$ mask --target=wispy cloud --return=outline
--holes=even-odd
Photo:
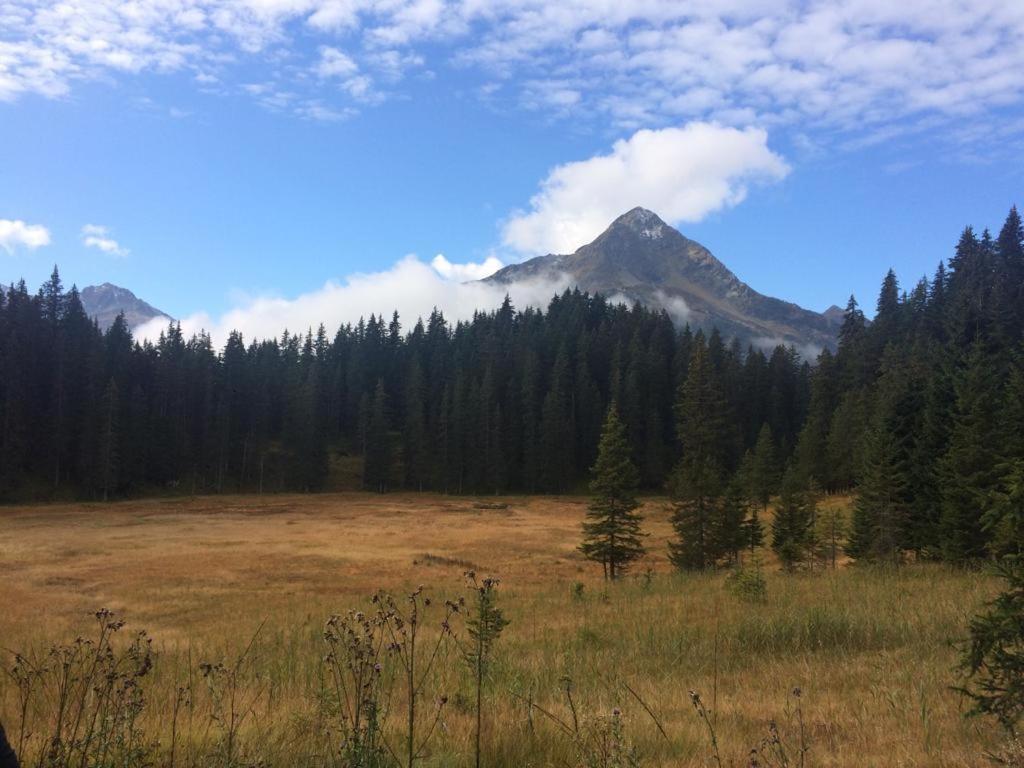
[[[499,81],[509,86],[486,97],[516,100],[521,106],[594,120],[628,130],[702,120],[738,125],[801,124],[801,130],[863,134],[915,116],[939,115],[956,128],[985,123],[985,115],[1024,98],[1024,4],[1002,0],[904,0],[898,3],[861,0],[638,0],[624,4],[598,0],[468,2],[461,0],[141,0],[127,4],[116,0],[13,0],[2,7],[4,32],[0,45],[0,100],[13,100],[32,92],[52,99],[66,95],[79,80],[190,70],[201,87],[244,80],[239,73],[254,58],[281,76],[277,94],[293,94],[290,109],[301,115],[302,105],[317,99],[329,110],[343,109],[346,101],[378,102],[409,70],[451,63],[479,71],[481,86]],[[292,44],[299,39],[314,40],[312,50]]]
[[[0,219],[0,247],[9,254],[13,254],[16,249],[23,248],[32,250],[49,244],[51,240],[49,231],[45,226],[34,224],[29,224],[22,220]]]
[[[81,236],[82,243],[88,248],[94,248],[108,255],[120,257],[125,257],[129,255],[130,251],[122,246],[110,236],[109,227],[92,224],[87,224],[82,227]]]

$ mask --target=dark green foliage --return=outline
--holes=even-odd
[[[920,433],[919,422],[920,406],[919,387],[910,375],[907,363],[899,358],[892,344],[886,348],[876,392],[874,418],[866,434],[858,489],[847,552],[854,558],[898,562],[903,552],[913,547],[910,526],[910,506],[914,497],[911,479],[914,442]]]
[[[639,481],[639,474],[630,456],[625,427],[619,419],[614,403],[609,409],[601,435],[597,459],[592,469],[591,491],[595,495],[589,506],[583,528],[584,540],[579,549],[587,559],[601,563],[606,579],[617,579],[626,572],[630,564],[645,555],[640,528],[642,518],[635,511],[639,506],[635,494]]]
[[[34,296],[22,282],[0,289],[0,500],[288,490],[313,491],[338,486],[341,468],[362,460],[366,487],[379,491],[403,488],[451,493],[579,492],[598,453],[602,422],[612,401],[623,415],[625,451],[637,472],[638,489],[669,488],[675,504],[673,558],[679,567],[707,568],[735,558],[734,524],[745,506],[743,549],[756,548],[768,499],[777,492],[779,469],[790,465],[804,490],[815,482],[827,493],[858,491],[859,501],[848,544],[850,552],[866,558],[939,557],[963,564],[1021,550],[1017,487],[1024,452],[1024,229],[1014,208],[995,237],[965,229],[949,263],[903,292],[893,271],[885,275],[871,323],[851,296],[841,325],[837,350],[823,350],[813,368],[790,348],[744,350],[718,333],[675,328],[666,312],[613,304],[573,289],[552,298],[546,309],[502,307],[450,325],[437,309],[405,331],[398,317],[371,316],[328,333],[324,327],[248,342],[233,332],[219,351],[204,332],[187,339],[174,323],[153,343],[138,343],[121,317],[104,333],[85,315],[75,287],[65,291],[56,270]],[[822,532],[812,533],[800,558],[822,557]]]
[[[739,478],[734,478],[725,489],[717,515],[712,519],[710,529],[712,551],[732,564],[737,564],[744,549],[750,547],[752,543],[756,546],[762,535],[759,521]]]
[[[744,450],[752,450],[761,424],[800,425],[809,370],[789,353],[773,352],[771,365],[760,351],[746,353],[719,338],[677,329],[665,312],[620,306],[573,290],[554,297],[545,311],[515,309],[508,300],[497,310],[451,326],[437,310],[405,332],[398,318],[374,315],[329,334],[324,327],[247,342],[233,331],[218,352],[206,333],[188,338],[172,323],[155,343],[136,343],[122,317],[103,333],[86,317],[74,288],[65,292],[56,272],[34,297],[21,282],[0,291],[0,498],[103,497],[99,458],[103,397],[110,380],[117,386],[117,481],[107,484],[108,496],[163,492],[315,491],[334,484],[328,475],[335,458],[362,457],[367,487],[383,491],[400,487],[453,493],[566,492],[582,489],[595,458],[603,419],[613,399],[626,415],[628,448],[643,488],[661,488],[677,458],[673,435],[673,394],[685,380],[695,344],[705,350],[706,395],[719,400],[713,427],[714,452],[725,473],[733,470]],[[757,395],[749,399],[743,380],[756,380]]]
[[[982,523],[992,503],[992,493],[999,483],[999,446],[994,438],[998,433],[998,380],[993,371],[993,361],[980,342],[974,342],[968,352],[955,380],[956,401],[953,410],[948,448],[939,465],[942,494],[941,523],[942,545],[945,557],[955,563],[965,563],[983,558],[988,554],[989,536]]]
[[[812,493],[797,472],[791,468],[784,477],[772,525],[772,548],[785,569],[791,570],[808,561],[812,551],[816,504]]]
[[[363,483],[367,489],[382,493],[388,490],[391,479],[393,455],[387,405],[387,396],[385,392],[383,380],[378,381],[373,398],[368,403],[366,416]]]
[[[746,479],[751,497],[766,511],[771,497],[778,489],[780,470],[774,442],[770,426],[766,422],[761,428],[754,449],[746,463],[744,475]]]
[[[973,713],[993,716],[1012,733],[1016,733],[1016,728],[1024,712],[1024,561],[1017,556],[1002,559],[997,566],[997,572],[1005,582],[1004,590],[978,615],[973,618],[970,625],[970,641],[962,656],[962,666],[971,678],[970,684],[961,691],[973,701]]]
[[[111,493],[116,490],[119,456],[118,437],[119,433],[118,426],[119,398],[116,384],[112,378],[104,392],[99,411],[99,429],[97,451],[97,480],[98,488],[102,493],[102,497],[105,502]]]
[[[679,389],[675,407],[677,437],[682,449],[682,455],[668,485],[673,503],[672,523],[677,539],[669,544],[669,557],[674,566],[683,569],[702,569],[714,566],[721,553],[716,544],[714,531],[721,509],[724,463],[728,448],[725,438],[727,418],[726,409],[708,347],[701,332],[695,337],[686,380]]]
[[[675,534],[675,539],[669,542],[669,559],[676,568],[687,570],[700,570],[715,566],[721,554],[715,539],[715,531],[719,517],[722,513],[721,478],[717,466],[711,463],[681,463],[669,485],[673,506],[671,521]]]

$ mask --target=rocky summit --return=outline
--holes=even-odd
[[[510,284],[526,280],[547,279],[611,298],[663,308],[679,323],[709,330],[716,326],[725,337],[738,337],[742,343],[765,347],[783,343],[805,349],[835,347],[838,325],[833,312],[818,313],[789,302],[761,294],[746,285],[704,246],[684,236],[651,211],[637,207],[617,218],[598,238],[570,254],[541,256],[506,267],[486,279],[487,283]]]
[[[83,307],[88,315],[96,320],[102,329],[110,328],[118,314],[123,312],[129,328],[134,328],[156,317],[171,319],[169,315],[140,299],[128,289],[107,282],[97,286],[86,286],[80,294]]]

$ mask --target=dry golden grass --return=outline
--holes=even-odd
[[[650,551],[651,580],[635,577],[606,589],[598,571],[576,553],[585,499],[503,497],[508,509],[477,509],[473,499],[414,495],[335,494],[314,496],[248,496],[0,508],[0,648],[37,651],[86,629],[91,611],[106,606],[151,632],[159,655],[149,690],[149,727],[164,738],[171,695],[197,661],[237,655],[265,619],[252,660],[260,676],[258,713],[248,734],[250,747],[276,766],[306,764],[299,738],[310,728],[321,652],[319,633],[326,616],[362,605],[378,587],[398,591],[423,583],[439,598],[463,592],[466,563],[502,579],[501,600],[512,623],[501,640],[492,680],[485,764],[493,766],[562,765],[570,748],[546,719],[535,713],[532,728],[519,696],[531,697],[551,712],[565,712],[561,679],[571,677],[582,711],[596,715],[622,706],[628,733],[647,765],[709,765],[710,747],[687,692],[696,689],[713,708],[726,765],[741,765],[775,718],[787,740],[797,741],[791,689],[800,686],[809,748],[808,765],[877,766],[978,766],[999,737],[989,724],[962,718],[962,704],[954,692],[956,649],[970,615],[995,589],[988,576],[919,565],[894,572],[855,568],[796,576],[782,575],[767,561],[768,599],[763,605],[744,604],[724,588],[725,575],[675,575],[663,557],[669,528],[665,503],[654,498],[645,504]],[[470,765],[470,676],[454,660],[434,684],[453,698],[427,765]],[[12,685],[0,679],[0,720],[9,724],[14,716]],[[668,742],[621,683],[636,690],[664,722]],[[584,582],[583,599],[573,598],[573,583]]]

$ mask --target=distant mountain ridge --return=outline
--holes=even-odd
[[[761,294],[746,285],[704,246],[682,235],[651,211],[637,207],[617,218],[598,238],[571,254],[542,256],[505,267],[484,280],[493,284],[510,284],[524,280],[569,278],[570,284],[588,292],[666,309],[678,321],[709,330],[714,326],[727,337],[738,337],[742,342],[765,346],[783,343],[804,347],[835,347],[838,327],[835,306],[820,314],[792,303]]]
[[[102,329],[107,329],[112,325],[118,314],[123,312],[129,328],[134,328],[160,316],[172,320],[168,314],[156,308],[139,298],[128,289],[106,282],[100,285],[86,287],[79,293],[85,313],[95,319]]]

